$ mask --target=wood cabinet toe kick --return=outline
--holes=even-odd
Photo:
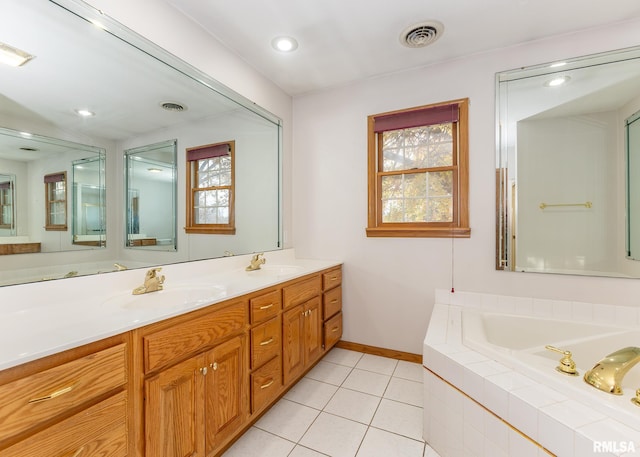
[[[339,341],[342,334],[342,266],[337,266],[174,317],[115,336],[0,372],[0,457],[87,457],[91,456],[112,457],[211,457],[220,455]]]

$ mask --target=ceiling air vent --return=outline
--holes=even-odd
[[[405,46],[412,48],[419,48],[427,46],[436,41],[442,34],[444,29],[443,24],[437,21],[428,21],[417,24],[415,24],[405,29],[400,36],[400,42]]]
[[[186,106],[182,104],[174,102],[163,102],[161,105],[162,108],[168,111],[179,112],[186,111]]]

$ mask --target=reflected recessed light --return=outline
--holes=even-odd
[[[162,170],[159,168],[148,168],[148,171],[152,173],[160,173]]]
[[[568,76],[559,76],[545,82],[544,85],[548,87],[556,87],[564,84],[568,82],[571,78]]]
[[[294,38],[286,36],[280,36],[282,37],[277,37],[272,40],[272,46],[277,50],[283,52],[289,52],[293,51],[298,48],[298,43]]]
[[[88,117],[95,116],[95,113],[89,110],[85,109],[75,109],[74,111],[79,115],[83,117]]]
[[[18,67],[24,64],[34,58],[34,56],[28,53],[17,48],[11,46],[7,44],[0,42],[0,62],[14,67]]]
[[[561,67],[566,65],[568,63],[566,62],[562,61],[560,62],[556,62],[548,66],[551,68]]]

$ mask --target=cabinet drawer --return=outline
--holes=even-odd
[[[322,284],[323,290],[327,290],[342,284],[342,269],[335,269],[323,274],[322,277]]]
[[[323,299],[323,319],[325,320],[329,318],[338,312],[342,309],[342,290],[341,285],[328,291],[324,294]]]
[[[281,343],[281,317],[278,316],[260,325],[251,330],[251,365],[252,369],[258,367],[268,360],[280,353]]]
[[[124,457],[128,456],[127,443],[126,410],[126,394],[122,392],[99,403],[16,444],[0,452],[0,457],[87,457],[91,456],[110,457]]]
[[[148,372],[168,365],[174,361],[211,346],[220,340],[244,328],[247,324],[247,310],[246,301],[242,300],[206,315],[156,332],[144,337],[145,371]]]
[[[340,339],[342,335],[342,313],[340,312],[324,324],[324,334],[325,350],[328,350],[336,344]]]
[[[48,420],[69,409],[106,393],[126,383],[126,344],[121,344],[9,383],[0,387],[0,441]]]
[[[252,413],[259,410],[265,405],[276,398],[282,387],[282,376],[281,357],[276,357],[251,375],[251,383],[252,399],[251,403],[252,409]]]
[[[250,305],[251,323],[257,323],[268,319],[278,314],[282,307],[281,290],[277,290],[254,298],[250,300]]]
[[[304,302],[320,294],[321,292],[321,276],[318,275],[302,281],[290,285],[283,288],[283,296],[284,308],[290,307]]]

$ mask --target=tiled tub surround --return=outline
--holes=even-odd
[[[93,342],[232,298],[243,295],[292,279],[339,265],[339,262],[296,258],[294,249],[266,252],[264,270],[245,272],[251,255],[237,256],[208,260],[165,265],[160,274],[165,275],[164,290],[132,297],[131,291],[143,283],[146,269],[131,270],[21,285],[0,287],[0,370],[8,368]]]
[[[494,313],[557,320],[616,329],[638,329],[639,318],[637,308],[458,292],[454,294],[439,289],[436,293],[436,302],[424,344],[424,439],[443,456],[516,456],[520,457],[556,455],[570,457],[640,455],[640,408],[631,404],[630,398],[637,387],[624,382],[625,394],[621,397],[610,395],[585,384],[582,380],[585,371],[606,355],[606,351],[584,367],[579,365],[580,377],[568,377],[554,371],[560,354],[534,355],[539,350],[518,351],[479,345],[465,339],[465,313]],[[639,366],[627,375],[631,381],[637,377],[634,370],[640,371]],[[552,344],[567,339],[560,337],[547,343]]]

